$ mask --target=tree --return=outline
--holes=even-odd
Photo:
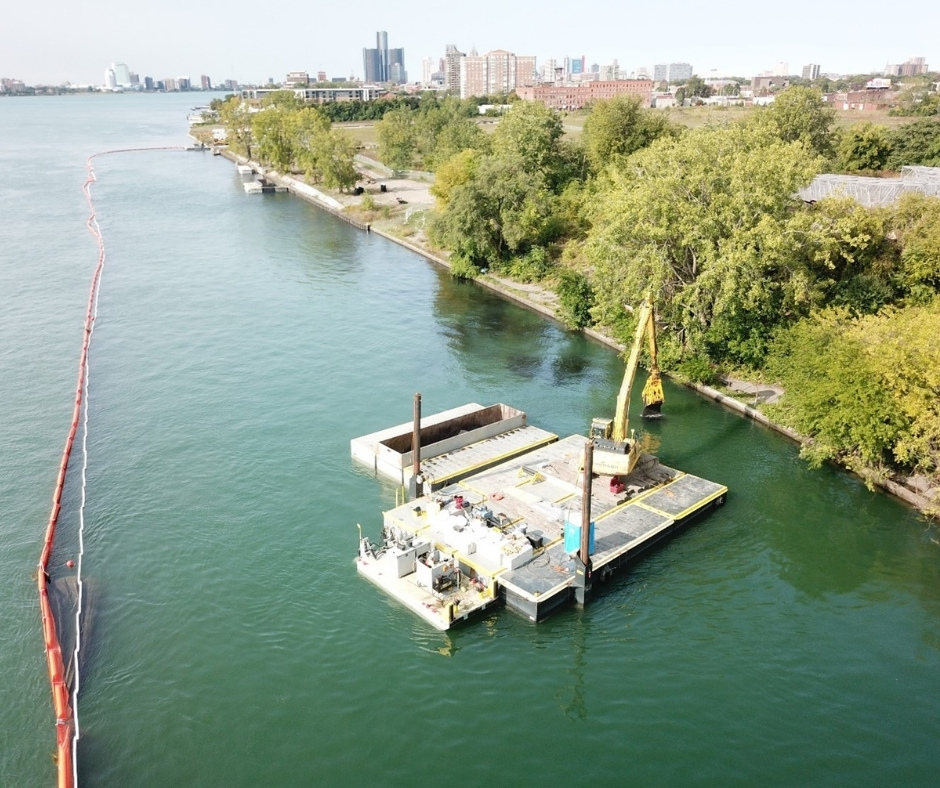
[[[489,146],[489,139],[474,121],[465,117],[454,117],[440,130],[434,141],[434,147],[425,160],[426,167],[432,171],[437,171],[440,166],[454,156],[466,150],[477,150],[486,151]]]
[[[492,149],[495,155],[516,159],[518,164],[528,173],[540,173],[554,187],[561,173],[562,156],[561,141],[564,126],[558,113],[539,102],[521,101],[514,104],[511,110],[504,115],[492,135]]]
[[[470,181],[473,177],[475,168],[480,158],[476,150],[466,149],[448,159],[437,170],[434,182],[430,189],[431,194],[436,198],[437,207],[442,210],[447,208],[453,189]]]
[[[835,118],[835,110],[822,100],[822,94],[816,89],[801,87],[791,87],[778,94],[773,102],[764,111],[774,123],[779,137],[784,142],[801,142],[821,156],[829,157],[833,154],[830,130]]]
[[[694,75],[686,81],[685,85],[686,95],[694,97],[707,98],[712,95],[712,89],[699,77]]]
[[[792,196],[818,172],[819,163],[802,145],[780,141],[772,130],[751,123],[692,130],[677,138],[664,137],[630,157],[621,171],[611,171],[606,182],[599,187],[596,212],[585,251],[593,265],[597,302],[594,311],[596,321],[620,331],[627,328],[623,302],[637,302],[652,287],[664,319],[675,327],[681,343],[691,351],[713,349],[717,355],[760,363],[770,331],[801,290],[800,273],[789,268],[793,248],[785,233],[785,224],[799,203]]]
[[[898,106],[890,111],[892,115],[914,115],[927,116],[940,115],[940,95],[934,88],[932,79],[926,75],[920,75],[910,78],[898,96]]]
[[[413,113],[403,107],[386,112],[380,123],[376,124],[379,140],[379,154],[382,161],[389,167],[396,170],[410,169],[417,149],[416,142],[416,133]]]
[[[355,185],[358,175],[353,164],[356,147],[354,140],[347,133],[337,130],[331,130],[319,138],[316,152],[318,167],[324,186],[333,189],[345,190]]]
[[[800,271],[806,286],[800,294],[801,301],[811,310],[832,304],[845,306],[854,314],[872,313],[894,300],[898,295],[893,275],[897,265],[896,249],[887,238],[886,213],[870,209],[847,197],[828,197],[795,213],[786,223],[785,232],[792,249],[788,260],[793,271]]]
[[[600,100],[593,105],[583,127],[582,138],[588,160],[594,172],[599,172],[616,157],[626,156],[649,145],[656,139],[673,130],[666,116],[642,108],[639,96],[622,94],[607,100]]]
[[[855,123],[842,134],[838,146],[839,168],[847,172],[878,171],[884,169],[890,158],[893,148],[890,135],[887,127],[869,122]]]
[[[892,131],[891,140],[893,151],[889,161],[889,168],[899,170],[906,165],[940,166],[940,120],[931,118],[922,118],[896,128]]]
[[[436,216],[430,228],[433,239],[453,251],[453,258],[477,268],[489,267],[497,270],[515,255],[524,255],[534,246],[545,241],[552,210],[552,196],[542,173],[527,171],[519,155],[482,156],[472,169],[469,179],[450,188],[446,210]]]
[[[891,224],[892,230],[901,248],[899,265],[895,274],[897,286],[910,303],[921,304],[928,303],[940,293],[940,198],[914,193],[903,195],[892,209]]]
[[[261,102],[262,107],[275,107],[289,111],[295,111],[304,106],[304,100],[300,98],[291,90],[278,90],[264,96]]]
[[[940,332],[940,298],[924,306],[899,310],[889,308],[878,314],[854,319],[845,310],[828,310],[802,322],[780,336],[772,351],[768,371],[784,384],[787,392],[775,415],[814,440],[802,452],[817,464],[829,459],[837,460],[854,469],[882,471],[889,466],[932,474],[940,465],[940,345],[935,341]]]
[[[295,153],[293,136],[291,126],[291,118],[294,113],[288,109],[272,104],[261,111],[254,114],[251,120],[251,126],[254,137],[257,142],[257,154],[261,162],[284,172],[289,172]]]
[[[893,405],[890,391],[876,373],[873,356],[867,352],[866,343],[850,330],[853,321],[845,311],[834,310],[822,313],[797,325],[782,335],[772,349],[768,372],[781,382],[787,393],[777,412],[785,422],[814,440],[803,449],[803,454],[815,467],[827,460],[837,460],[858,471],[868,467],[881,467],[890,459],[891,449],[903,428],[902,420]]]
[[[561,271],[556,289],[559,299],[561,315],[564,321],[570,328],[579,329],[589,325],[591,321],[591,311],[594,304],[595,294],[588,279],[583,275],[571,269],[565,269]]]
[[[250,160],[252,159],[252,146],[254,142],[251,119],[251,115],[248,105],[237,96],[233,96],[219,108],[219,114],[220,122],[226,127],[228,144],[237,152],[243,154]]]

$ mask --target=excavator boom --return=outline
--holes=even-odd
[[[656,418],[660,415],[659,409],[664,399],[658,364],[655,330],[655,318],[649,294],[639,308],[636,332],[627,362],[624,377],[618,394],[614,420],[593,419],[591,433],[595,441],[594,467],[596,472],[617,475],[625,475],[631,472],[639,458],[639,452],[635,435],[629,429],[629,417],[630,395],[639,361],[644,335],[648,337],[651,361],[650,376],[643,390],[644,416]]]

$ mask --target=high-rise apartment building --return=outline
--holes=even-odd
[[[555,79],[556,60],[553,58],[549,58],[544,63],[542,69],[541,81],[547,83],[553,83]]]
[[[925,57],[911,57],[904,64],[891,65],[887,65],[884,72],[885,76],[913,76],[926,73],[929,69],[925,61]]]
[[[432,57],[428,57],[422,60],[421,82],[425,87],[431,84],[433,74],[435,73],[437,64],[436,59]]]
[[[801,75],[803,79],[813,80],[819,77],[821,68],[819,64],[808,64],[803,66]]]
[[[534,85],[536,80],[536,56],[519,56],[505,50],[495,50],[479,56],[473,49],[470,54],[459,58],[459,94],[461,98],[479,96],[507,94],[520,87]]]
[[[598,68],[598,81],[614,81],[620,79],[620,72],[618,60],[615,58],[611,64],[601,65]]]
[[[654,65],[652,78],[654,82],[676,82],[690,79],[694,73],[691,64],[685,63],[671,63],[669,64],[658,64]]]
[[[459,95],[461,91],[461,64],[466,55],[458,50],[455,45],[449,44],[446,48],[444,60],[444,86],[447,91],[455,95]]]
[[[514,87],[531,86],[536,84],[537,80],[536,56],[532,55],[523,55],[521,56],[516,56],[516,83]]]

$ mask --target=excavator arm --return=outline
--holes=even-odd
[[[615,416],[613,420],[593,419],[591,434],[596,443],[594,464],[596,472],[626,475],[632,471],[639,457],[639,452],[635,437],[629,429],[629,410],[631,390],[637,370],[644,337],[647,335],[651,360],[650,374],[643,391],[644,410],[643,417],[658,418],[664,398],[658,362],[655,329],[655,316],[649,294],[639,308],[636,332],[617,399]]]

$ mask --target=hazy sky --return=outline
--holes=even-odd
[[[255,83],[270,77],[281,81],[288,70],[326,71],[330,77],[362,74],[362,47],[375,47],[375,30],[388,30],[389,47],[404,47],[410,80],[420,79],[422,58],[441,55],[450,42],[465,52],[475,46],[480,53],[499,48],[544,59],[585,56],[589,64],[617,61],[625,70],[666,62],[690,62],[699,75],[714,69],[747,77],[786,61],[794,74],[806,63],[820,63],[824,72],[853,73],[882,70],[884,65],[923,55],[935,70],[940,70],[940,1],[912,0],[897,5],[869,0],[790,4],[733,1],[720,3],[640,0],[520,3],[509,0],[471,0],[466,9],[458,2],[419,3],[414,0],[360,0],[354,3],[285,1],[266,3],[235,0],[219,3],[167,0],[151,3],[104,0],[49,0],[45,2],[13,0],[0,21],[0,76],[21,79],[30,84],[66,82],[102,84],[104,70],[112,61],[125,62],[142,77],[210,76],[215,81],[230,78]]]

